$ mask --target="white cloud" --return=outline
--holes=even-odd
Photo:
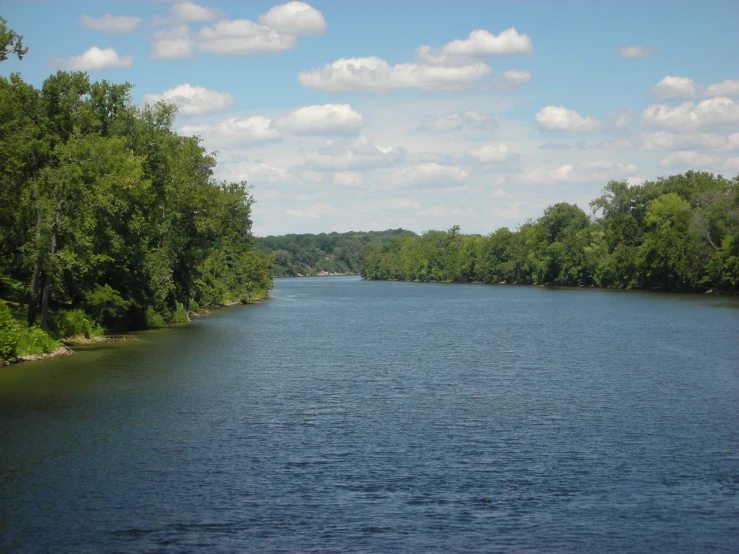
[[[739,96],[739,80],[726,80],[706,86],[691,79],[686,77],[679,77],[667,75],[656,85],[651,88],[652,94],[659,99],[691,99],[701,97],[718,97]]]
[[[540,129],[549,131],[570,132],[585,132],[599,130],[602,124],[595,118],[591,116],[582,117],[576,111],[566,109],[561,106],[546,106],[539,111],[536,115],[536,123]]]
[[[615,119],[614,123],[616,127],[620,129],[624,129],[628,127],[635,117],[634,111],[631,106],[628,106],[621,111],[612,113]]]
[[[164,59],[178,59],[189,58],[194,55],[195,43],[190,36],[189,27],[183,24],[166,30],[155,31],[152,35],[153,42],[150,54],[151,58]]]
[[[650,56],[656,54],[657,50],[653,47],[642,47],[632,46],[630,47],[624,47],[617,50],[618,55],[623,58],[640,58]]]
[[[295,36],[281,33],[268,27],[249,20],[219,21],[212,26],[202,27],[197,36],[199,41],[198,49],[205,52],[221,55],[250,55],[282,52],[296,47],[298,43]]]
[[[454,40],[439,48],[432,48],[428,46],[420,46],[416,52],[417,59],[425,64],[434,65],[463,65],[469,62],[469,58],[492,55],[505,55],[525,53],[533,53],[533,44],[527,35],[518,33],[515,28],[509,28],[496,36],[485,30],[479,29],[471,32],[466,39]]]
[[[655,131],[657,132],[642,133],[641,137],[643,150],[665,150],[698,148],[716,151],[724,151],[739,150],[739,133],[734,133],[728,136],[712,133],[682,134],[677,134],[666,131]]]
[[[134,32],[138,27],[142,18],[106,15],[96,18],[84,14],[80,19],[79,23],[85,28],[106,33],[117,34],[126,34]]]
[[[499,163],[508,160],[511,155],[510,149],[506,144],[499,143],[495,144],[492,144],[477,148],[467,150],[465,154],[484,164]]]
[[[492,130],[497,129],[498,125],[494,117],[488,114],[483,114],[473,111],[468,111],[437,117],[426,116],[418,127],[419,131],[445,132],[463,130],[461,129]]]
[[[306,156],[306,162],[311,166],[318,169],[342,170],[351,169],[365,169],[391,166],[404,157],[406,152],[401,148],[377,146],[364,136],[356,139],[337,141],[329,141],[317,151]]]
[[[161,100],[175,104],[178,106],[180,113],[189,115],[221,110],[229,107],[236,101],[230,94],[223,92],[219,92],[199,86],[195,86],[185,83],[165,91],[160,94],[146,94],[143,99],[144,103],[150,104]]]
[[[551,168],[540,168],[518,174],[513,177],[515,181],[531,184],[546,184],[567,182],[571,183],[601,181],[609,177],[614,177],[619,174],[635,172],[638,168],[633,164],[624,164],[605,161],[594,161],[575,164],[567,164]]]
[[[717,97],[702,101],[696,105],[692,102],[686,102],[674,108],[664,105],[653,105],[646,107],[642,114],[642,124],[649,129],[662,129],[677,132],[689,132],[699,130],[708,130],[726,127],[736,127],[739,123],[739,105],[729,98],[725,97]]]
[[[345,171],[341,172],[334,172],[332,179],[333,184],[344,187],[356,187],[364,185],[366,181],[364,174],[354,171]]]
[[[356,134],[364,125],[364,119],[360,113],[352,109],[349,104],[327,104],[325,105],[306,106],[291,112],[274,123],[277,128],[288,131],[294,134],[311,135],[340,134]]]
[[[493,79],[493,85],[498,88],[506,90],[510,90],[518,87],[531,81],[533,77],[531,73],[527,71],[513,70],[509,70],[498,76]]]
[[[268,163],[257,161],[246,161],[228,165],[225,169],[224,174],[224,178],[229,181],[245,181],[258,186],[264,184],[285,184],[293,181],[293,176],[285,169],[269,165]]]
[[[651,93],[659,99],[684,98],[697,98],[701,93],[701,85],[699,85],[689,78],[667,75],[656,85],[651,88]]]
[[[232,118],[210,125],[183,126],[179,130],[180,134],[191,135],[201,135],[206,141],[221,145],[228,145],[237,143],[244,144],[254,144],[272,141],[280,138],[280,134],[276,129],[272,128],[270,119],[263,116],[254,116],[239,120]]]
[[[438,67],[409,63],[390,66],[385,60],[375,56],[358,58],[342,58],[313,71],[298,73],[298,81],[302,86],[328,92],[351,92],[384,93],[394,90],[409,89],[418,89],[422,90],[437,89],[453,90],[470,86],[492,70],[483,63],[475,63],[459,67]]]
[[[330,205],[325,203],[316,203],[303,210],[286,210],[286,214],[294,217],[312,219],[320,219],[325,216],[330,215],[334,215],[339,213],[337,209]]]
[[[271,8],[267,13],[260,15],[258,21],[262,24],[284,33],[296,35],[311,35],[324,33],[327,25],[320,11],[303,2],[296,1],[292,1],[285,4],[278,5]]]
[[[61,69],[70,70],[78,70],[83,71],[125,68],[133,65],[133,58],[130,54],[121,58],[116,51],[112,48],[101,49],[94,46],[77,57],[63,58],[54,57],[49,60],[50,64]]]
[[[175,3],[169,10],[172,16],[176,19],[182,21],[195,21],[200,22],[211,21],[223,16],[223,12],[216,8],[210,8],[201,6],[187,1]]]
[[[739,80],[724,80],[724,81],[717,83],[708,86],[705,93],[706,96],[739,96]]]
[[[469,176],[468,172],[458,167],[443,165],[431,162],[432,163],[425,163],[397,170],[388,177],[387,181],[390,186],[435,185],[443,185],[452,182],[461,182]]]
[[[660,161],[660,165],[664,167],[695,167],[718,166],[724,161],[720,156],[707,154],[694,151],[678,151],[669,155]]]

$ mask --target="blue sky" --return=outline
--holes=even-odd
[[[735,177],[739,164],[739,2],[677,2],[327,1],[278,3],[258,1],[154,1],[0,0],[0,13],[31,49],[23,61],[9,60],[0,67],[3,76],[16,70],[37,87],[55,69],[87,70],[93,79],[135,83],[134,100],[139,104],[165,99],[181,106],[176,126],[183,133],[200,135],[206,148],[219,151],[218,179],[245,180],[255,187],[254,228],[256,235],[407,227],[418,232],[460,224],[465,232],[487,233],[501,226],[514,227],[558,201],[575,202],[584,209],[610,179],[634,183],[695,168]]]

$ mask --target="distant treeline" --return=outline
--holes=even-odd
[[[325,272],[329,273],[358,274],[360,270],[360,254],[363,247],[369,245],[379,246],[400,236],[417,237],[415,233],[401,229],[373,232],[359,232],[308,234],[291,234],[280,236],[269,236],[256,239],[256,248],[271,257],[274,277],[292,277],[300,275],[314,275]]]
[[[458,225],[447,231],[429,231],[419,237],[401,236],[381,246],[369,245],[362,249],[360,274],[367,279],[421,281],[546,284],[693,291],[716,290],[739,293],[739,177],[729,180],[708,172],[690,172],[632,186],[624,182],[611,182],[604,188],[601,196],[590,203],[592,216],[575,205],[560,203],[550,206],[538,220],[525,222],[515,232],[503,227],[486,236],[460,234]]]
[[[250,190],[245,183],[214,182],[215,158],[204,150],[197,138],[180,136],[172,130],[176,107],[163,103],[138,109],[130,99],[130,83],[91,82],[84,72],[59,72],[47,78],[39,89],[23,81],[18,73],[0,79],[0,285],[0,294],[11,300],[15,318],[59,336],[73,330],[98,326],[111,330],[151,327],[166,322],[187,320],[186,310],[262,297],[272,285],[268,256],[253,249]],[[5,308],[1,333],[13,328]],[[67,325],[88,318],[81,325]],[[2,19],[0,31],[7,31]]]

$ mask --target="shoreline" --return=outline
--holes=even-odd
[[[260,303],[264,300],[269,299],[269,290],[261,298],[242,300],[224,303],[224,305],[202,308],[197,312],[187,312],[188,321],[181,323],[169,323],[157,328],[132,330],[98,337],[88,338],[83,335],[79,335],[58,339],[60,346],[52,352],[37,355],[33,354],[18,355],[13,362],[0,361],[0,368],[23,364],[30,362],[60,357],[72,356],[76,352],[75,347],[129,340],[127,339],[139,332],[167,328],[172,328],[193,323],[192,317],[204,317],[212,314],[209,310],[228,308],[238,305],[251,305]]]

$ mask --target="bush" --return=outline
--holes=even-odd
[[[190,321],[188,317],[187,313],[184,308],[180,306],[170,315],[169,323],[173,324],[182,323],[186,323]]]
[[[120,325],[121,320],[126,316],[131,303],[121,297],[118,291],[107,285],[99,286],[85,296],[85,311],[92,316],[93,320],[99,322],[108,329],[114,328]]]
[[[150,329],[154,329],[162,327],[166,324],[163,318],[160,314],[156,312],[152,306],[148,306],[144,313],[144,319],[146,328]]]
[[[15,321],[6,303],[0,300],[0,361],[5,361],[10,362],[15,360],[17,353],[17,347],[19,336],[18,330],[15,325]]]
[[[52,317],[52,324],[57,338],[64,338],[82,335],[89,339],[95,337],[103,335],[103,330],[100,326],[93,323],[81,309],[58,312]]]
[[[60,347],[59,342],[55,340],[40,328],[35,326],[29,328],[25,328],[20,331],[18,339],[17,350],[18,355],[38,355],[50,353]]]
[[[192,300],[190,304],[190,311],[195,313],[199,313],[201,308],[198,302],[194,300]]]

